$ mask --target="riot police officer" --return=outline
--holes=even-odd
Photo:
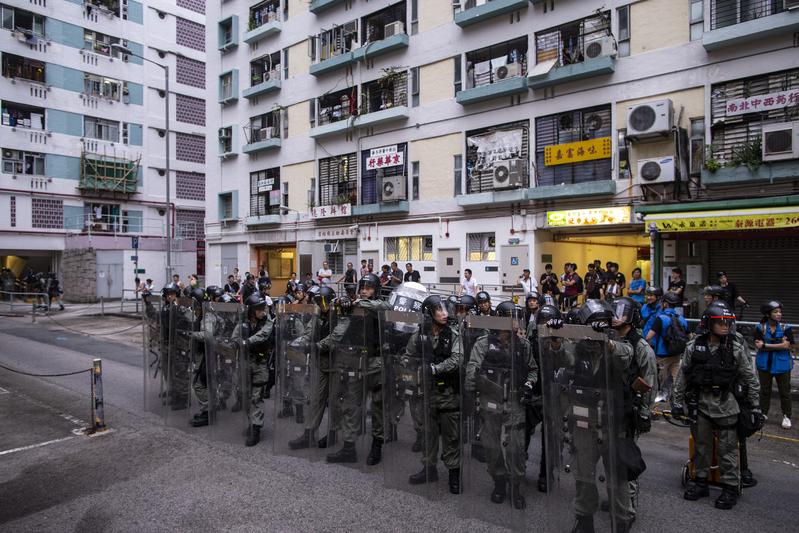
[[[691,429],[695,444],[695,479],[690,481],[683,498],[692,501],[709,496],[708,479],[714,445],[714,432],[717,436],[716,453],[723,491],[714,504],[719,509],[731,509],[737,502],[739,492],[740,478],[737,450],[738,442],[737,425],[740,408],[734,394],[736,383],[743,388],[754,415],[762,426],[762,417],[759,407],[759,384],[745,344],[731,333],[736,316],[724,301],[720,300],[708,306],[703,313],[699,327],[703,333],[688,342],[678,374],[673,397],[672,415],[683,416],[687,413],[692,423]]]
[[[477,306],[477,314],[480,315],[491,316],[496,315],[494,311],[491,307],[491,298],[489,294],[485,291],[479,291],[476,295],[475,299]]]
[[[222,321],[215,313],[208,311],[203,311],[200,316],[200,330],[193,333],[196,344],[194,371],[192,382],[194,393],[201,411],[192,418],[191,425],[195,427],[207,426],[209,422],[208,411],[208,389],[205,353],[205,342],[218,334],[222,327]],[[223,289],[217,286],[208,286],[205,291],[205,300],[212,302],[220,302],[225,294]]]
[[[538,368],[523,325],[522,309],[511,302],[502,302],[497,307],[496,316],[513,318],[513,330],[491,330],[475,342],[467,365],[465,386],[467,391],[476,393],[481,406],[480,415],[482,422],[481,437],[486,451],[488,472],[494,482],[494,488],[490,496],[492,503],[504,503],[510,482],[512,502],[515,509],[523,509],[527,503],[519,488],[525,473],[525,410],[523,404],[532,400],[533,387],[538,380]]]
[[[541,306],[545,304],[544,298],[536,291],[534,290],[525,295],[524,316],[524,326],[526,327],[536,322],[535,318]]]
[[[422,305],[423,322],[422,329],[413,334],[407,343],[406,352],[407,357],[424,357],[421,367],[430,375],[425,382],[425,401],[423,407],[427,409],[427,414],[423,419],[428,423],[422,461],[423,466],[421,471],[408,477],[410,485],[438,481],[437,463],[440,437],[443,461],[449,472],[449,491],[454,494],[460,494],[460,369],[463,355],[458,330],[448,326],[448,313],[440,295],[427,296]]]
[[[163,359],[163,368],[162,379],[167,380],[163,390],[166,391],[165,403],[174,410],[185,409],[187,400],[186,393],[188,387],[181,386],[187,378],[188,361],[184,362],[177,349],[177,343],[175,337],[175,324],[173,320],[173,315],[177,315],[177,299],[181,292],[180,287],[175,283],[167,283],[162,290],[162,295],[164,302],[160,312],[161,332],[163,345],[166,349],[162,355]]]

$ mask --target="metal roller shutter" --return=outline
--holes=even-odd
[[[730,281],[736,285],[740,295],[752,306],[744,312],[745,321],[760,320],[759,307],[769,299],[778,299],[783,305],[783,321],[799,325],[799,283],[795,276],[796,268],[799,263],[799,237],[763,237],[758,239],[720,240],[709,241],[710,262],[710,278],[715,280],[715,273],[722,270],[727,272]]]

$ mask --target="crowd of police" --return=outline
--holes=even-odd
[[[590,299],[564,313],[536,292],[527,294],[523,306],[507,300],[493,306],[489,294],[433,295],[420,283],[406,282],[381,299],[379,277],[368,273],[344,294],[311,282],[292,284],[287,295],[272,299],[266,283],[239,304],[218,287],[181,289],[173,283],[145,299],[145,404],[175,426],[201,428],[212,436],[257,445],[264,434],[265,419],[273,419],[272,440],[275,451],[335,463],[382,465],[386,483],[435,498],[441,461],[449,493],[457,494],[466,512],[522,528],[534,506],[527,504],[526,467],[538,457],[537,491],[547,494],[542,500],[550,530],[588,532],[600,529],[628,532],[636,517],[639,475],[647,468],[636,438],[650,430],[659,378],[655,353],[643,334],[646,308],[627,296],[608,301]],[[674,383],[672,416],[692,428],[691,477],[684,495],[689,501],[708,496],[710,482],[723,488],[715,507],[731,509],[741,489],[738,449],[742,425],[751,435],[760,424],[757,375],[734,327],[735,316],[723,300],[708,304],[695,337],[687,343]],[[540,453],[532,454],[535,428],[540,427]],[[662,296],[650,291],[649,306]]]

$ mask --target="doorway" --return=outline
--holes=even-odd
[[[452,249],[438,249],[439,283],[460,283],[461,273],[461,258],[459,248]]]

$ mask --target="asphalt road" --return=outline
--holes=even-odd
[[[107,421],[114,431],[90,438],[77,431],[89,420],[89,374],[54,378],[29,377],[0,370],[0,531],[466,531],[490,531],[502,529],[490,522],[463,517],[473,516],[480,499],[448,495],[443,475],[431,499],[384,487],[382,467],[355,469],[272,454],[273,437],[268,421],[265,441],[255,448],[209,441],[194,433],[164,426],[159,418],[142,410],[141,349],[130,342],[136,336],[128,332],[122,343],[60,330],[54,322],[31,324],[29,318],[0,321],[0,364],[28,372],[53,373],[89,368],[94,357],[103,358]],[[640,443],[649,468],[641,479],[641,496],[635,530],[664,532],[752,530],[770,532],[792,530],[795,522],[799,481],[799,430],[783,431],[770,421],[762,439],[750,439],[750,464],[760,483],[746,491],[734,511],[716,511],[711,499],[693,503],[683,500],[679,473],[687,455],[687,431],[659,421]],[[519,529],[544,531],[544,496],[534,490],[538,453],[534,451],[528,471],[529,523],[519,524]],[[94,319],[96,328],[114,331],[135,323],[121,319]],[[510,509],[489,503],[486,495],[484,507],[496,517],[506,514]],[[551,508],[569,511],[569,501],[552,501]],[[92,319],[84,318],[79,328],[87,332]],[[409,464],[408,474],[418,470],[418,464]]]

